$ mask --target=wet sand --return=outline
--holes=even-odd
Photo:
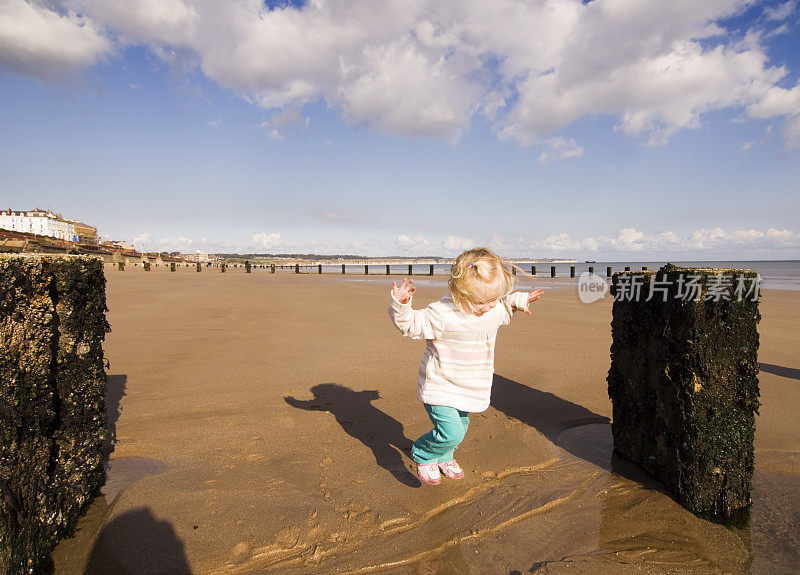
[[[396,573],[790,573],[800,561],[800,373],[800,292],[764,291],[760,347],[762,408],[758,420],[754,503],[749,524],[734,530],[693,517],[632,465],[612,457],[606,376],[609,365],[611,300],[582,305],[568,280],[535,279],[546,292],[530,317],[520,313],[498,335],[492,407],[471,417],[470,430],[457,455],[468,476],[436,486],[419,486],[408,452],[411,442],[428,429],[428,418],[415,396],[417,368],[425,343],[403,338],[390,323],[386,310],[392,278],[255,272],[229,267],[228,272],[129,268],[124,273],[107,266],[109,318],[112,328],[104,348],[110,362],[108,406],[114,439],[105,494],[94,501],[73,538],[63,541],[54,553],[57,575],[119,574]],[[418,277],[415,307],[420,308],[444,294],[443,278]],[[524,278],[519,289],[529,289],[532,280]]]

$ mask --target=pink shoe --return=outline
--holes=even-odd
[[[441,477],[437,463],[431,463],[427,464],[417,464],[418,477],[423,482],[432,485],[437,485],[441,483]]]
[[[451,460],[451,461],[443,463],[440,462],[438,465],[442,472],[447,478],[456,480],[463,479],[465,475],[463,470],[455,460]]]

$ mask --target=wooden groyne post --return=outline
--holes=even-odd
[[[537,266],[533,265],[531,267],[531,274],[532,276],[536,276],[536,267]]]
[[[554,278],[556,277],[556,266],[551,266],[551,277]]]
[[[683,268],[667,265],[657,271],[614,273],[610,290],[615,299],[612,310],[611,364],[607,379],[613,412],[612,427],[615,451],[639,464],[665,484],[676,500],[695,513],[725,519],[750,505],[754,461],[755,416],[759,406],[758,362],[759,276],[754,270]]]
[[[575,273],[576,267],[574,266],[570,266],[570,278],[575,278]],[[593,271],[590,267],[590,273]]]
[[[432,264],[430,264],[429,271],[429,276],[433,276],[434,274],[434,265]]]
[[[607,266],[606,272],[607,278],[611,278],[612,276],[612,266]]]
[[[47,558],[60,540],[72,532],[80,516],[105,481],[105,464],[108,460],[105,398],[107,381],[102,343],[109,328],[106,318],[105,280],[102,259],[90,256],[12,255],[0,255],[0,390],[0,573],[13,575],[48,573]]]

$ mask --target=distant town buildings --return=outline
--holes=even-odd
[[[63,218],[60,214],[49,211],[37,209],[25,211],[0,210],[0,228],[19,232],[51,237],[66,241],[96,245],[100,244],[96,228],[79,221]]]
[[[118,250],[131,251],[135,251],[135,246],[124,241],[104,241],[100,243],[104,247]]]
[[[184,260],[189,262],[198,263],[206,263],[213,260],[207,253],[198,251],[194,253],[184,256]]]

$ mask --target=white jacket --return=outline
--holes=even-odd
[[[427,404],[450,406],[466,412],[482,412],[489,407],[494,365],[494,349],[497,331],[501,325],[509,325],[514,309],[523,310],[527,308],[527,293],[515,292],[501,299],[495,307],[481,316],[477,316],[461,312],[455,305],[449,293],[423,310],[413,310],[411,301],[401,305],[390,290],[389,314],[396,327],[407,337],[426,340],[426,347],[419,369],[417,398]]]

